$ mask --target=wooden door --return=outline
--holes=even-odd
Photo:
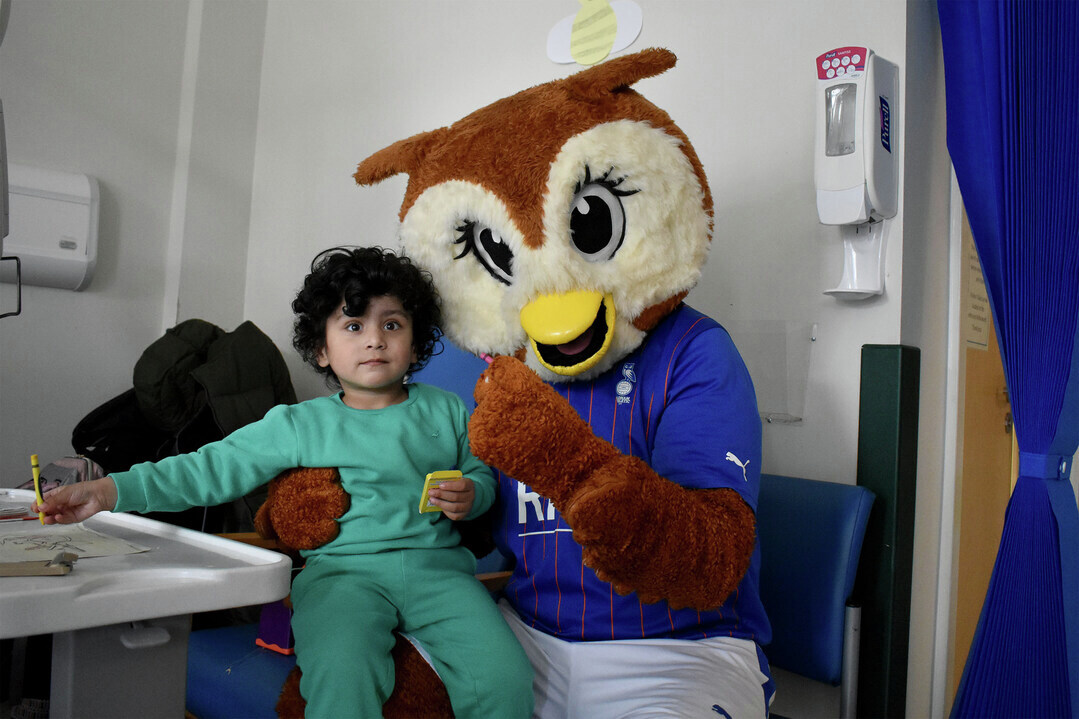
[[[951,672],[951,698],[955,696],[981,611],[1002,534],[1006,506],[1013,486],[1013,436],[1011,412],[997,340],[965,212],[962,225],[966,264],[963,278],[965,358],[961,470],[957,492],[956,544],[957,548],[954,651]]]

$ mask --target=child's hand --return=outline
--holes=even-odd
[[[466,518],[471,511],[475,498],[475,490],[472,480],[466,477],[442,482],[438,486],[431,489],[428,494],[430,504],[440,507],[445,515],[453,520],[460,520]]]
[[[41,504],[34,503],[32,511],[45,513],[44,524],[67,524],[80,522],[101,511],[113,510],[117,500],[117,489],[111,477],[101,479],[64,486],[54,490],[45,495]]]

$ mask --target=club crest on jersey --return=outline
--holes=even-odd
[[[616,386],[616,400],[617,404],[629,404],[632,400],[631,395],[633,391],[636,380],[635,374],[633,370],[635,363],[625,363],[622,369],[622,375],[623,379],[618,382]]]

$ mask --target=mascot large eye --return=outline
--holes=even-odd
[[[625,235],[625,212],[620,198],[634,194],[636,190],[622,190],[617,187],[625,179],[609,180],[610,171],[596,180],[591,180],[590,173],[587,167],[584,181],[578,185],[574,195],[570,220],[571,239],[576,250],[589,262],[605,261],[613,257],[621,245]]]
[[[492,277],[504,284],[510,285],[512,281],[512,267],[513,253],[497,231],[474,222],[470,221],[457,228],[461,235],[455,244],[464,244],[464,249],[454,259],[460,259],[471,252]]]

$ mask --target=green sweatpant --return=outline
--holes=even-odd
[[[390,653],[394,644],[393,629],[411,634],[424,646],[447,689],[457,719],[530,718],[533,705],[531,664],[485,588],[474,578],[475,558],[462,547],[448,549],[410,549],[367,555],[310,557],[292,586],[293,620],[296,658],[302,671],[301,692],[307,703],[306,719],[381,717],[381,707],[394,688],[394,669]]]

